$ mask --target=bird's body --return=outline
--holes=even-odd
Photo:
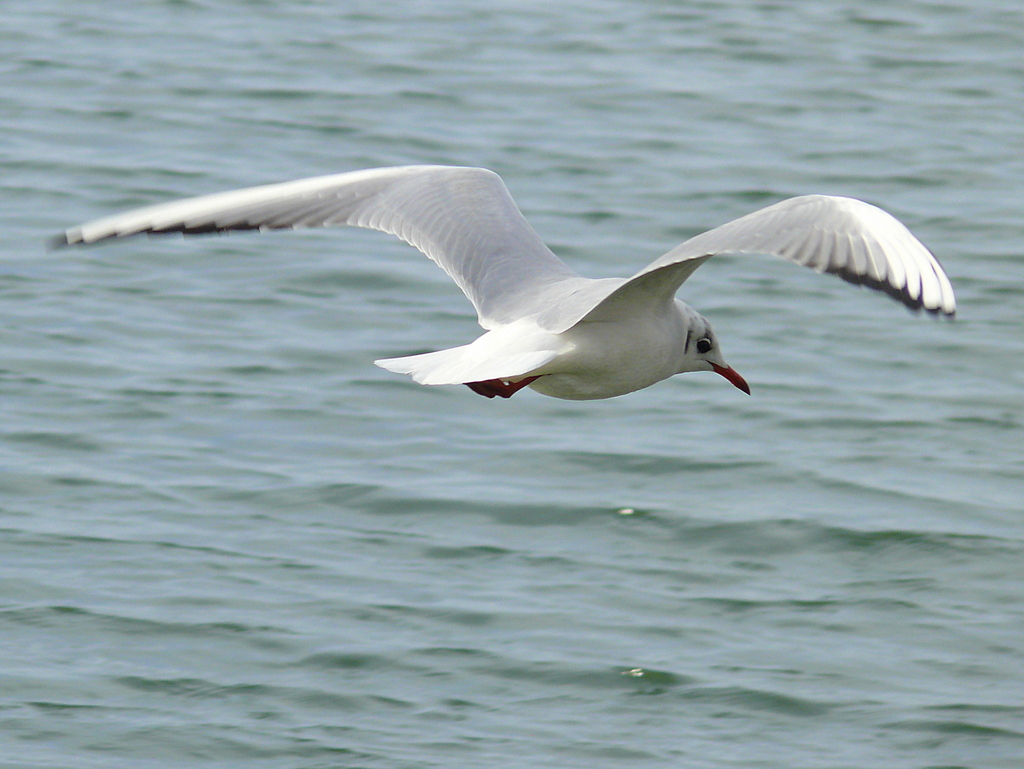
[[[765,253],[889,293],[911,308],[954,316],[955,301],[949,281],[935,258],[902,224],[878,208],[854,199],[816,195],[788,199],[704,233],[676,247],[628,279],[592,280],[579,276],[547,249],[520,213],[499,176],[484,169],[437,166],[412,166],[352,172],[205,196],[140,209],[71,228],[54,240],[56,247],[142,233],[198,233],[346,225],[375,229],[394,234],[422,251],[446,271],[474,304],[485,333],[469,345],[431,353],[376,361],[384,369],[410,375],[422,385],[465,384],[486,397],[509,397],[525,385],[552,397],[576,400],[608,398],[641,389],[681,372],[715,371],[749,394],[745,380],[726,364],[707,319],[674,296],[679,287],[705,260],[718,253]]]
[[[675,301],[656,312],[634,315],[617,322],[583,321],[560,335],[565,345],[565,351],[550,363],[533,373],[541,377],[530,386],[543,394],[558,398],[576,400],[610,398],[647,387],[685,370],[685,358],[683,347],[686,339],[687,317],[681,302]]]

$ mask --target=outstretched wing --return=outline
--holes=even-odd
[[[712,255],[724,253],[761,253],[781,257],[819,272],[834,274],[849,282],[885,292],[912,309],[955,316],[956,304],[952,286],[937,259],[899,221],[879,208],[852,198],[813,195],[790,198],[689,239],[650,264],[605,298],[586,318],[595,318],[631,303],[668,300],[695,269]]]
[[[440,166],[406,166],[336,174],[203,196],[142,208],[73,227],[50,241],[53,247],[87,243],[145,233],[202,233],[348,225],[382,231],[396,236],[423,252],[445,270],[473,303],[481,325],[487,329],[540,311],[545,294],[552,289],[559,295],[583,279],[557,258],[543,243],[520,212],[500,177],[487,169]]]

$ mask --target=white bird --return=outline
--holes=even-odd
[[[609,398],[644,388],[678,373],[713,370],[749,395],[748,383],[726,363],[708,320],[674,296],[685,280],[711,256],[724,253],[770,254],[890,294],[909,308],[955,316],[955,299],[950,282],[934,256],[895,218],[876,207],[852,198],[811,195],[784,200],[687,240],[629,278],[586,279],[572,270],[548,249],[522,215],[500,177],[487,169],[443,166],[408,166],[348,172],[208,195],[138,209],[70,228],[50,242],[53,248],[145,233],[198,233],[348,225],[388,232],[420,250],[446,271],[473,304],[485,333],[468,345],[424,354],[376,361],[377,365],[426,385],[465,384],[482,396],[507,398],[525,386],[552,397],[575,400]]]

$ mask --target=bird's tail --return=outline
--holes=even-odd
[[[534,373],[557,356],[558,346],[555,336],[542,332],[543,338],[535,334],[510,333],[511,327],[507,326],[486,333],[471,344],[424,354],[375,361],[376,365],[395,373],[410,375],[417,383],[428,385],[462,384],[497,379],[516,379]]]

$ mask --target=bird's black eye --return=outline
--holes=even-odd
[[[713,346],[712,341],[708,338],[703,338],[698,340],[696,344],[696,349],[698,353],[702,354],[706,353],[711,350],[712,346]]]

